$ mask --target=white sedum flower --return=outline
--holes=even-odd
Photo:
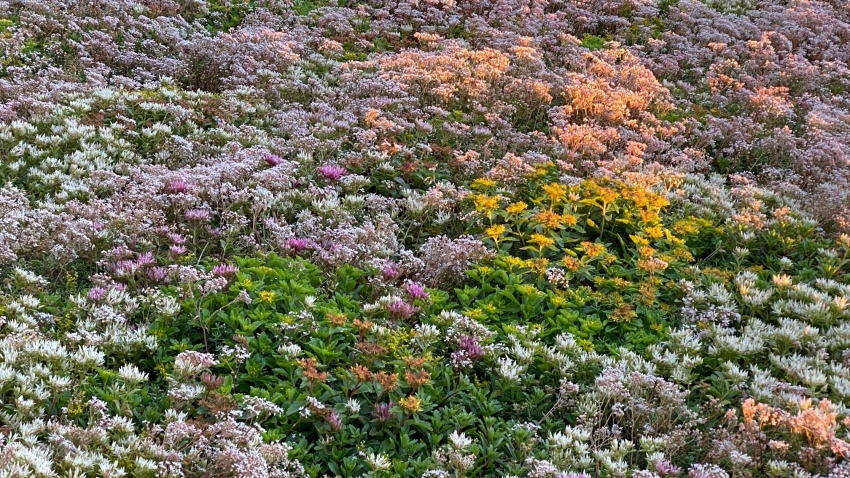
[[[277,352],[285,356],[290,359],[293,359],[297,357],[301,354],[302,350],[300,346],[296,344],[290,344],[286,345],[282,345],[278,347]]]
[[[366,461],[369,466],[374,470],[379,471],[385,471],[389,469],[391,464],[390,459],[385,455],[381,454],[369,453],[366,457]]]
[[[454,431],[450,434],[449,439],[452,447],[456,450],[462,451],[469,447],[472,444],[473,440],[465,435],[463,432],[459,433],[456,431]]]
[[[498,372],[500,376],[510,381],[518,382],[523,368],[513,360],[506,357],[498,359],[499,367]]]
[[[148,375],[145,373],[139,370],[137,366],[133,364],[126,364],[119,368],[118,374],[123,380],[129,384],[133,385],[144,382],[148,381]]]

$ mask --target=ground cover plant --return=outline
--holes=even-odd
[[[850,468],[850,4],[842,0],[70,0],[0,0],[0,477],[739,478],[847,478]]]

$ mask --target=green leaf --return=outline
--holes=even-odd
[[[224,395],[230,394],[231,391],[233,386],[233,376],[231,375],[227,375],[229,376],[226,376],[224,381],[222,385],[221,385],[219,389]]]

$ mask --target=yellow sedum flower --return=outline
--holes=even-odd
[[[560,203],[566,199],[567,189],[565,185],[557,183],[544,185],[542,188],[548,197],[555,203]]]
[[[541,276],[545,273],[548,268],[549,264],[549,259],[542,257],[531,260],[529,260],[527,266]]]
[[[591,258],[595,258],[601,255],[605,252],[605,245],[597,243],[592,243],[588,241],[585,241],[581,243],[587,257]]]
[[[262,302],[271,303],[274,299],[275,295],[275,291],[261,291],[259,294],[260,302]]]
[[[517,285],[517,290],[519,290],[523,295],[530,296],[535,295],[538,291],[538,289],[534,286],[530,284],[523,284],[518,286]]]
[[[413,414],[417,413],[421,410],[421,406],[422,400],[415,396],[408,396],[410,397],[403,398],[399,400],[400,406],[409,413]]]
[[[656,253],[656,249],[653,248],[648,246],[640,246],[638,250],[640,255],[644,257],[649,257]]]
[[[641,236],[629,235],[630,238],[636,245],[641,246],[649,246],[649,240]]]
[[[551,246],[554,244],[554,240],[552,238],[545,236],[541,234],[532,234],[529,239],[529,242],[538,246],[541,250],[545,247]]]
[[[383,344],[387,349],[388,353],[392,356],[397,358],[401,358],[401,353],[410,341],[411,335],[410,333],[403,330],[397,330],[399,331],[392,332],[386,335],[383,340]]]
[[[547,228],[550,229],[558,228],[561,224],[562,219],[560,215],[550,210],[546,210],[536,214],[534,217],[535,220]]]
[[[646,228],[646,232],[651,238],[656,239],[661,238],[664,234],[664,229],[660,226],[653,226],[655,227],[650,227]]]
[[[531,178],[540,178],[545,177],[551,167],[553,163],[549,162],[544,164],[534,165],[534,172],[530,173],[529,176]]]
[[[481,320],[484,318],[484,314],[482,310],[478,308],[474,309],[472,309],[463,313],[469,318],[475,320]]]
[[[506,209],[507,214],[517,214],[522,212],[526,210],[529,206],[524,202],[520,201],[520,202],[510,204]]]
[[[692,221],[688,220],[680,220],[673,225],[672,229],[676,234],[685,235],[691,235],[696,234],[699,230],[698,226]]]
[[[495,242],[498,242],[498,239],[505,233],[506,229],[504,225],[500,224],[489,227],[485,231],[485,235],[490,238]]]
[[[620,196],[616,190],[607,187],[603,187],[598,190],[598,196],[600,201],[604,204],[609,204],[615,201]]]
[[[564,267],[568,270],[572,272],[576,272],[581,268],[582,264],[578,259],[569,256],[565,256],[562,260]]]
[[[672,251],[674,257],[683,261],[690,262],[694,260],[693,255],[685,248],[679,247]]]
[[[589,340],[586,339],[582,339],[578,341],[578,345],[584,350],[589,352],[594,350],[594,344]]]
[[[473,199],[475,205],[476,211],[481,212],[491,212],[497,209],[501,201],[502,197],[498,195],[494,196],[480,195],[476,195]]]
[[[481,178],[474,180],[470,188],[477,190],[481,190],[488,189],[496,185],[495,181],[491,179]]]

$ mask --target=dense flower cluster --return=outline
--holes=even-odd
[[[332,0],[0,0],[0,477],[364,477],[699,478],[850,477],[850,166],[850,6],[843,0]]]

